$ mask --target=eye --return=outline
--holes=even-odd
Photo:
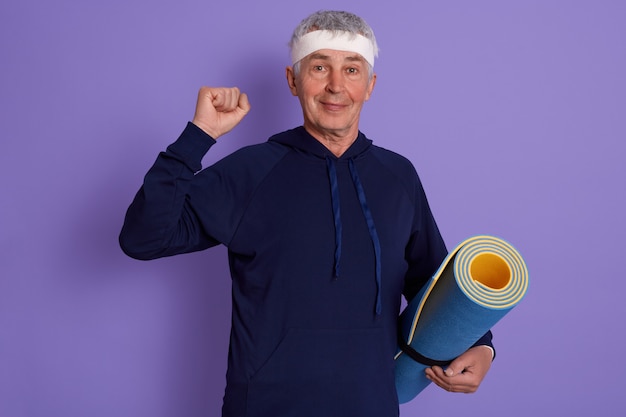
[[[314,65],[313,68],[316,71],[323,71],[324,67],[321,65]]]
[[[356,74],[358,73],[358,69],[353,67],[350,68],[348,68],[347,71],[349,74]]]

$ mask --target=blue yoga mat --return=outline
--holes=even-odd
[[[404,341],[421,356],[436,361],[451,361],[467,350],[522,299],[528,289],[528,272],[526,264],[517,250],[504,240],[491,236],[482,235],[469,238],[461,243],[448,255],[432,278],[417,296],[409,302],[400,317],[399,332]],[[395,357],[396,365],[396,387],[400,403],[405,403],[416,397],[430,382],[425,376],[426,365],[416,361],[400,349]]]

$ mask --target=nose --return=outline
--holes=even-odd
[[[344,87],[344,79],[342,71],[334,70],[329,71],[328,76],[326,90],[331,93],[338,93],[342,91]]]

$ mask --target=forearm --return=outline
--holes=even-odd
[[[119,238],[121,248],[128,255],[137,259],[151,259],[190,251],[201,245],[208,246],[201,234],[201,230],[192,210],[187,203],[189,189],[195,173],[201,169],[201,159],[215,141],[190,122],[177,141],[170,145],[165,152],[162,152],[144,178],[144,182],[128,209]]]

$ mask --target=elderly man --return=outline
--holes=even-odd
[[[414,168],[406,158],[374,145],[358,128],[362,105],[370,98],[376,82],[373,67],[378,48],[372,30],[361,18],[346,12],[322,11],[307,17],[295,30],[291,41],[292,65],[285,70],[289,90],[299,99],[304,119],[303,126],[275,135],[265,143],[244,148],[201,171],[201,159],[216,140],[236,126],[251,109],[246,95],[235,88],[202,88],[199,93],[195,115],[177,141],[160,154],[128,210],[119,241],[126,254],[138,259],[148,259],[201,250],[220,244],[227,245],[233,286],[233,309],[226,389],[222,413],[228,417],[389,417],[399,415],[394,378],[394,355],[397,349],[397,321],[403,293],[410,300],[435,271],[447,253]],[[472,392],[478,387],[492,360],[490,332],[444,370],[435,366],[426,370],[428,378],[449,391]]]

